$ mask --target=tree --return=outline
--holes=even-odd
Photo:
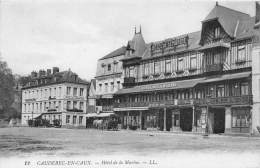
[[[11,108],[11,106],[14,101],[14,92],[15,84],[14,77],[13,77],[11,69],[10,69],[5,61],[2,61],[0,58],[0,118],[5,119],[11,118],[13,113],[13,108]]]

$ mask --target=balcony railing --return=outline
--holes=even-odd
[[[124,80],[124,85],[133,85],[135,82],[135,78],[133,77],[125,77]]]
[[[102,111],[113,111],[113,106],[102,106]]]
[[[78,109],[74,108],[75,109],[65,109],[69,112],[83,112],[83,110],[82,109]]]
[[[225,97],[221,97],[205,99],[196,99],[195,102],[196,104],[205,105],[208,103],[210,105],[251,105],[253,101],[253,99],[252,95],[245,95],[243,96],[237,96]]]
[[[126,102],[118,103],[114,103],[114,108],[136,107],[156,107],[171,106],[198,105],[206,105],[207,103],[210,105],[251,105],[252,103],[252,95],[247,95],[243,96],[239,96],[223,97],[204,99],[179,99],[169,100],[159,101],[139,102],[130,102],[132,103]]]
[[[205,72],[218,72],[223,70],[223,64],[221,63],[217,64],[207,64],[205,67]]]

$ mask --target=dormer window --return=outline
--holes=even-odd
[[[220,27],[215,27],[214,33],[214,37],[217,38],[221,37],[220,36]]]

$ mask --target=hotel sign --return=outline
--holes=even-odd
[[[179,38],[169,39],[163,41],[158,43],[152,43],[151,47],[151,51],[153,52],[157,50],[164,50],[170,48],[176,48],[177,46],[184,45],[188,46],[188,43],[189,37],[187,34],[187,36]]]
[[[172,82],[173,83],[166,83],[158,84],[148,85],[140,86],[142,90],[153,90],[158,89],[169,88],[173,88],[177,86],[176,83]]]

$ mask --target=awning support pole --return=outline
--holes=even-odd
[[[166,108],[164,108],[164,126],[163,130],[166,131]]]

